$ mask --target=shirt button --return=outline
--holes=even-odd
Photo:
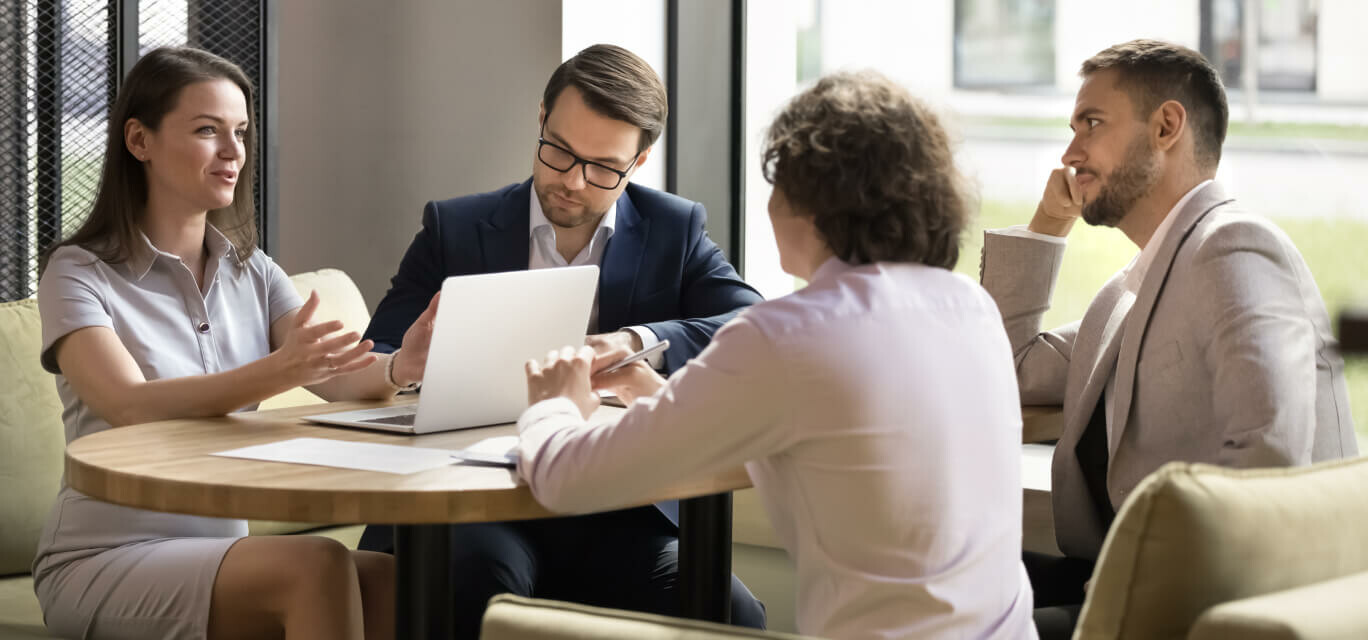
[[[210,326],[208,322],[200,322],[197,327],[197,329],[200,333],[205,334],[209,333],[210,329]]]

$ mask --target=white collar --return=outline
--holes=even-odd
[[[534,187],[529,197],[529,238],[534,238],[538,228],[545,227],[550,228],[554,236],[554,229],[545,215]],[[598,237],[601,229],[607,229],[605,238],[611,238],[615,230],[615,226],[618,202],[614,201],[609,210],[603,215],[595,232],[593,238]]]
[[[1159,249],[1174,223],[1180,210],[1202,189],[1214,181],[1209,179],[1200,183],[1187,192],[1168,212],[1156,229],[1145,246],[1128,267],[1128,271],[1125,278],[1126,288],[1133,293],[1138,293],[1139,287],[1157,255]]]

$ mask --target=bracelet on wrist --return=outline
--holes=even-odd
[[[384,380],[395,392],[410,391],[418,389],[421,383],[419,380],[406,385],[402,385],[397,382],[394,377],[394,365],[400,350],[392,352],[385,366],[384,375]]]

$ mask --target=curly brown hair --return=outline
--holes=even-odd
[[[812,216],[816,227],[837,258],[854,265],[881,261],[910,262],[951,269],[958,259],[960,239],[972,209],[965,181],[955,165],[947,132],[931,109],[877,71],[830,74],[794,98],[779,114],[766,133],[762,155],[763,177],[786,196],[800,214]]]

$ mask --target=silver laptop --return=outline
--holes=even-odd
[[[452,277],[444,281],[418,404],[306,416],[307,420],[328,424],[419,434],[514,422],[528,405],[524,364],[528,359],[545,357],[550,350],[583,343],[598,280],[598,266],[580,266]]]

